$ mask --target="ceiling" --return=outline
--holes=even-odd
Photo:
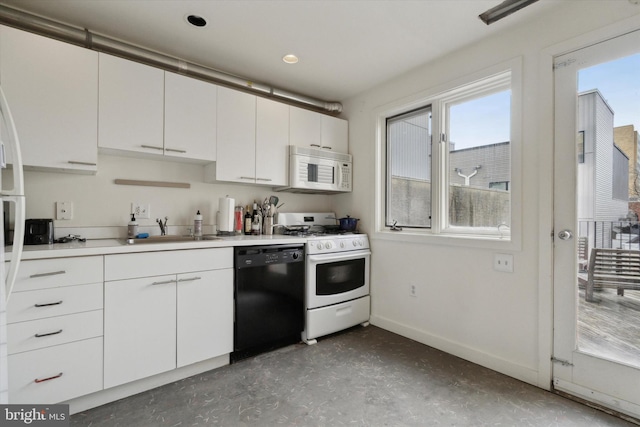
[[[233,74],[278,88],[326,101],[341,101],[456,49],[526,22],[559,6],[561,0],[541,0],[490,26],[485,25],[477,16],[503,0],[341,0],[15,0],[0,0],[1,4],[89,30],[94,33],[115,38],[191,62]],[[189,13],[207,18],[208,24],[205,28],[193,27],[185,21]],[[295,65],[284,64],[282,56],[295,53],[301,60]]]

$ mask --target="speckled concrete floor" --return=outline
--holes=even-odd
[[[209,425],[232,426],[551,426],[621,426],[632,425],[622,420],[373,326],[360,327],[320,340],[316,346],[293,345],[121,400],[71,417],[71,426],[196,426]]]

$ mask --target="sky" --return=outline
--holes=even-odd
[[[633,124],[636,131],[640,131],[640,53],[627,57],[580,70],[578,81],[578,93],[597,88],[614,111],[614,127]],[[460,104],[451,108],[450,132],[449,140],[455,143],[456,149],[485,145],[509,140],[509,115],[510,95],[507,91]]]
[[[633,124],[636,131],[640,131],[640,53],[620,59],[580,70],[578,80],[578,91],[581,92],[593,89],[598,89],[614,112],[614,127]]]
[[[476,146],[505,142],[510,140],[510,91],[503,91],[494,94],[452,106],[450,110],[450,120],[449,141],[455,143],[455,150]]]

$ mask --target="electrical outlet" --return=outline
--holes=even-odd
[[[513,255],[509,254],[494,254],[494,270],[504,272],[514,272],[513,261]]]
[[[150,217],[150,205],[145,203],[139,202],[132,202],[131,205],[131,213],[135,214],[136,219],[149,219]]]
[[[73,202],[56,202],[56,220],[69,220],[73,219]]]
[[[409,292],[410,296],[415,297],[417,297],[417,289],[416,285],[412,283],[409,287]]]

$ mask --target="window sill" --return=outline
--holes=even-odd
[[[391,241],[431,245],[460,247],[484,249],[518,251],[521,249],[519,244],[508,238],[498,236],[463,234],[434,234],[427,232],[413,230],[393,231],[386,229],[374,232],[369,236],[373,240]]]

